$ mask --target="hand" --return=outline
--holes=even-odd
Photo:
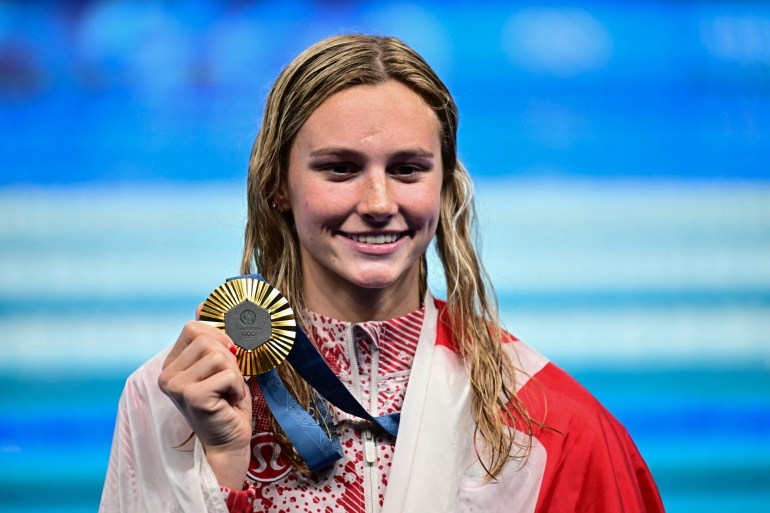
[[[191,321],[186,324],[166,359],[158,381],[161,389],[175,404],[184,416],[201,442],[211,466],[221,485],[236,490],[241,490],[250,458],[252,403],[250,393],[237,366],[236,361],[229,349],[233,344],[229,337],[216,328],[197,321]]]

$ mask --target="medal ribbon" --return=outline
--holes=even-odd
[[[297,451],[311,470],[315,471],[325,467],[342,457],[342,449],[334,428],[331,412],[327,411],[321,400],[316,405],[320,422],[309,412],[302,407],[290,393],[275,368],[256,377],[269,408]],[[376,417],[372,416],[354,397],[329,367],[297,322],[295,341],[286,359],[302,378],[316,390],[322,397],[341,410],[351,415],[367,420],[379,426],[393,437],[397,436],[400,417],[400,412]],[[265,281],[261,274],[251,274],[228,279],[249,278]]]

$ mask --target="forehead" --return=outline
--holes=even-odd
[[[296,143],[313,147],[349,143],[359,143],[364,144],[368,141],[376,141],[381,144],[394,143],[402,143],[406,139],[412,139],[413,143],[433,146],[439,142],[439,123],[436,114],[420,96],[406,86],[396,81],[389,81],[375,85],[360,85],[351,87],[336,93],[328,98],[312,113],[298,133]]]

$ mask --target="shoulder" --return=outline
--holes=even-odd
[[[160,456],[166,460],[192,457],[192,452],[176,450],[180,445],[190,438],[191,428],[181,413],[171,400],[163,393],[158,384],[158,379],[164,360],[170,348],[166,348],[142,365],[128,377],[119,403],[117,423],[115,436],[123,439],[122,443],[129,444],[139,460],[154,461]]]
[[[505,332],[503,346],[515,369],[517,409],[509,405],[515,424],[513,428],[520,433],[532,433],[532,450],[526,466],[541,478],[536,511],[609,511],[648,512],[663,511],[655,484],[645,463],[625,428],[591,393],[566,372],[515,336]],[[446,318],[445,302],[436,301],[439,316],[436,344],[455,350],[455,337]],[[526,416],[517,412],[523,406]]]
[[[164,423],[177,429],[189,429],[186,422],[172,402],[161,390],[158,384],[158,378],[162,370],[165,359],[170,349],[170,345],[151,358],[134,371],[127,379],[121,397],[119,407],[119,419],[123,421],[134,425],[153,426],[152,431]]]
[[[133,395],[143,396],[150,393],[160,392],[157,381],[163,367],[163,363],[172,346],[165,348],[154,356],[144,363],[128,376],[124,390],[124,394],[129,392]]]
[[[589,449],[598,438],[606,438],[611,433],[612,442],[625,446],[630,442],[630,437],[624,427],[600,402],[594,395],[564,370],[538,353],[523,342],[515,338],[505,346],[516,367],[517,396],[531,419],[545,428],[534,430],[535,437],[552,445],[584,445]]]
[[[593,426],[600,420],[605,420],[610,414],[595,397],[569,374],[552,362],[546,361],[544,365],[531,374],[525,377],[525,381],[518,391],[531,405],[534,410],[532,413],[542,420],[559,428],[565,428],[577,426]],[[521,353],[531,351],[523,342],[517,341],[512,345]]]
[[[539,371],[533,374],[517,392],[518,397],[526,407],[528,415],[538,423],[530,428],[533,436],[546,455],[542,486],[538,500],[538,511],[593,511],[590,505],[602,505],[597,510],[606,511],[651,512],[663,511],[656,485],[646,464],[626,429],[591,393],[566,372],[551,362],[547,362]],[[519,348],[526,347],[521,341],[514,344]]]
[[[563,428],[572,423],[591,424],[609,414],[602,405],[581,385],[577,381],[547,358],[509,332],[503,331],[503,345],[505,352],[511,360],[516,370],[516,389],[520,400],[524,401],[530,415],[539,421],[557,425]],[[434,299],[438,314],[438,322],[436,340],[436,345],[445,347],[456,352],[457,345],[456,336],[452,331],[447,312],[447,304],[444,300]]]

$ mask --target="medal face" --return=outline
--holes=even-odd
[[[274,368],[284,361],[292,347],[296,334],[296,322],[294,313],[287,300],[279,291],[266,282],[251,278],[238,278],[222,284],[210,294],[202,306],[200,320],[225,332],[233,341],[236,346],[236,356],[240,370],[246,377],[266,372]]]

